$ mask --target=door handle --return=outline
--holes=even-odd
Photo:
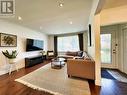
[[[116,54],[116,50],[114,49],[113,48],[113,53]]]

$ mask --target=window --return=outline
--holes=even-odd
[[[75,35],[73,36],[59,37],[58,38],[58,52],[62,52],[71,51],[79,51],[79,42],[78,35]]]
[[[109,63],[110,65],[111,61],[111,34],[101,34],[101,62],[104,63]]]

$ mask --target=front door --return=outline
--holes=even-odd
[[[116,46],[115,35],[115,31],[110,31],[110,29],[105,29],[101,31],[101,36],[100,34],[101,38],[100,36],[101,40],[101,44],[100,42],[101,46],[101,59],[102,67],[107,68],[115,68],[116,62]]]

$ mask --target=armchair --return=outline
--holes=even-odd
[[[55,57],[54,52],[55,51],[47,51],[47,59],[51,59]]]

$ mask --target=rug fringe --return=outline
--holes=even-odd
[[[44,91],[51,94],[56,95],[63,95],[57,92],[55,92],[42,88],[39,87],[31,84],[22,80],[18,79],[15,79],[16,82],[19,82],[29,87],[40,91]]]

